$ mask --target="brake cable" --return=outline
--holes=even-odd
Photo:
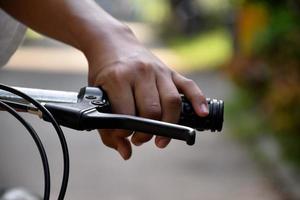
[[[44,199],[47,200],[49,199],[50,195],[50,174],[49,165],[46,153],[43,145],[39,137],[36,132],[28,122],[15,111],[12,107],[8,105],[1,100],[0,101],[0,107],[8,112],[16,118],[19,122],[23,124],[23,125],[27,130],[30,134],[34,141],[37,147],[41,157],[43,166],[44,174]]]
[[[0,89],[11,93],[23,98],[27,101],[32,104],[45,116],[47,116],[47,118],[52,124],[56,131],[59,138],[63,154],[63,176],[59,194],[58,199],[59,200],[63,200],[65,195],[68,183],[69,175],[69,156],[68,147],[63,132],[60,127],[59,125],[52,115],[43,105],[26,94],[14,88],[1,84],[0,85]],[[49,194],[47,197],[45,193],[44,199],[49,199]],[[49,187],[47,182],[47,188],[48,186],[50,191],[50,185]],[[44,171],[45,175],[46,178],[46,171]],[[45,181],[45,185],[46,187],[46,183]],[[2,104],[3,105],[6,103]],[[43,158],[42,154],[41,155]]]

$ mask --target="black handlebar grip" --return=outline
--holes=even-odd
[[[211,99],[207,99],[209,110],[209,115],[205,117],[199,117],[195,112],[191,104],[186,97],[182,94],[182,106],[180,118],[178,124],[190,127],[196,129],[200,131],[209,130],[213,132],[218,132],[222,130],[223,123],[224,107],[224,102],[221,100]],[[99,112],[106,113],[111,113],[111,109],[109,101],[107,96],[105,92],[99,88],[86,87],[81,89],[78,95],[79,102],[82,102],[86,100],[88,105],[89,105],[91,100],[93,105],[94,99],[90,100],[89,96],[95,96],[98,103],[100,99],[99,109],[98,107]]]
[[[195,112],[191,104],[186,98],[186,97],[182,96],[182,109],[179,124],[182,125],[194,128],[200,131],[209,130],[213,132],[217,131],[219,132],[222,130],[224,117],[224,102],[221,100],[212,99],[207,99],[207,101],[209,109],[209,115],[206,117],[199,117]]]

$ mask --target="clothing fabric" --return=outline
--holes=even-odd
[[[2,10],[0,8],[0,67],[4,66],[9,60],[10,58],[17,49],[20,44],[23,40],[26,29],[26,27],[14,19]]]

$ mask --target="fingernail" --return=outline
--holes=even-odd
[[[209,112],[208,108],[206,104],[201,104],[200,108],[201,110],[201,112],[205,113],[209,113]]]

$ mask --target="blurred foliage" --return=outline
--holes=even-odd
[[[232,5],[229,0],[150,0],[130,0],[137,8],[139,18],[147,22],[149,22],[160,27],[160,29],[168,35],[179,34],[183,34],[187,32],[202,31],[208,28],[219,26],[220,24],[224,24],[227,19],[228,13],[230,13]]]
[[[232,78],[242,90],[245,90],[253,98],[255,103],[249,111],[251,113],[255,109],[255,116],[264,115],[273,132],[277,133],[276,136],[282,144],[288,158],[293,159],[296,163],[300,163],[300,125],[299,121],[300,117],[300,19],[300,10],[299,1],[294,1],[268,0],[262,1],[254,0],[234,1],[239,7],[236,22],[236,46],[234,58],[229,65],[228,70]]]
[[[139,18],[155,27],[157,32],[164,38],[163,40],[176,54],[184,66],[185,70],[190,70],[209,69],[218,67],[227,62],[231,58],[232,54],[231,36],[227,28],[224,28],[224,24],[231,17],[226,14],[230,12],[231,5],[229,0],[151,0],[131,0],[137,7]]]
[[[258,109],[256,106],[256,98],[251,92],[247,90],[243,90],[242,88],[235,88],[233,94],[234,98],[230,101],[226,102],[225,118],[230,125],[233,135],[238,138],[250,144],[252,144],[261,133],[262,132],[268,132],[268,128],[270,128],[266,126],[266,119],[264,114],[262,110]]]
[[[232,19],[230,14],[231,10],[231,5],[228,0],[168,0],[169,2],[170,13],[168,17],[165,21],[165,27],[166,31],[172,31],[171,34],[180,34],[189,35],[217,28],[227,23]]]
[[[165,20],[170,15],[170,11],[168,3],[168,0],[150,0],[152,1],[146,0],[131,0],[133,4],[137,7],[139,18],[144,21],[147,22],[151,23],[155,25],[159,25],[163,23]]]
[[[265,110],[258,106],[257,105],[257,98],[252,91],[246,90],[242,88],[235,88],[233,96],[235,97],[226,103],[225,118],[230,126],[231,134],[242,141],[244,143],[249,145],[256,155],[254,156],[264,156],[264,155],[255,151],[259,151],[256,146],[258,137],[259,138],[263,132],[263,134],[272,134],[272,128],[268,118],[265,114]],[[300,139],[300,134],[273,134],[274,137],[281,145],[283,159],[300,168],[300,156],[299,158],[300,147],[299,143]]]
[[[211,15],[219,15],[224,16],[223,13],[227,13],[228,11],[232,6],[230,2],[231,1],[225,0],[194,0],[196,1],[198,6],[201,7],[203,12],[206,12],[210,14]]]
[[[218,29],[201,34],[193,35],[195,36],[186,37],[184,36],[172,37],[168,39],[171,48],[172,48],[185,64],[185,68],[188,68],[188,70],[211,69],[215,67],[218,67],[229,60],[232,54],[232,47],[230,38],[230,34],[226,31],[222,29]]]

